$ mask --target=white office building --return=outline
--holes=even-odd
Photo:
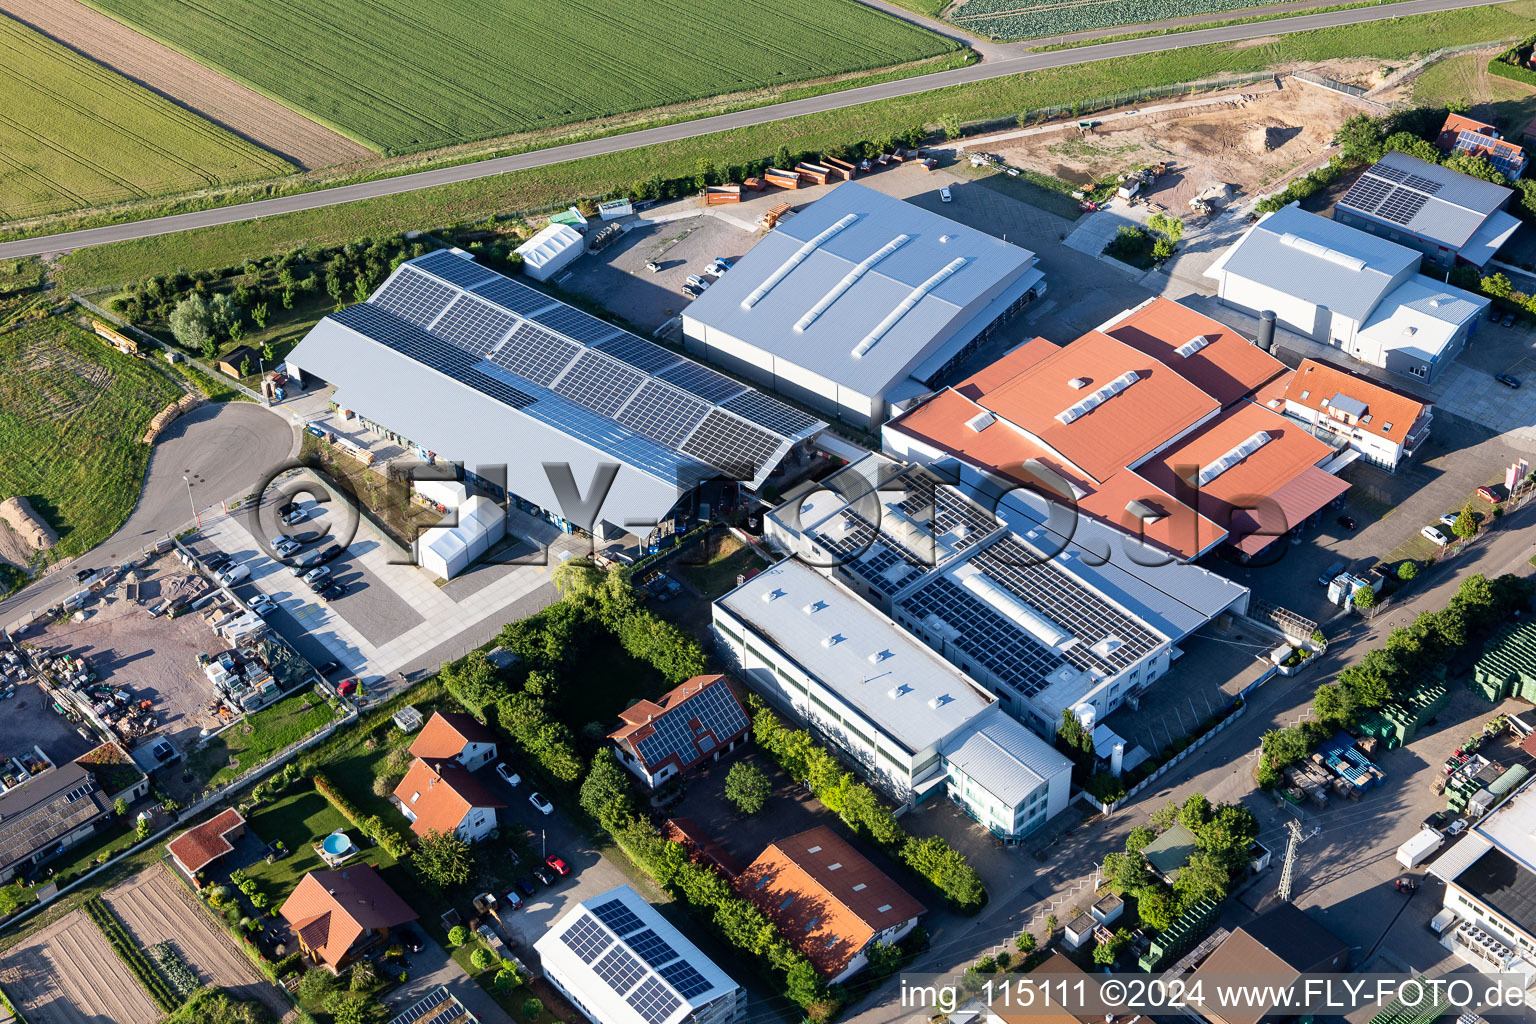
[[[629,886],[623,885],[581,902],[557,919],[534,945],[549,981],[589,1019],[600,1024],[729,1024],[746,1020],[746,992]]]

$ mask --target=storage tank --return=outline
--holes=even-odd
[[[1263,310],[1260,314],[1259,330],[1256,342],[1257,346],[1266,352],[1272,352],[1274,345],[1274,335],[1276,319],[1276,314],[1271,310]]]

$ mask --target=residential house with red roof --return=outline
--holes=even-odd
[[[1458,113],[1449,113],[1436,141],[1436,147],[1449,154],[1459,151],[1485,158],[1512,183],[1520,178],[1526,165],[1526,154],[1520,145],[1504,139],[1498,129],[1492,125]]]
[[[466,768],[452,760],[428,761],[418,757],[392,795],[396,805],[411,824],[411,831],[421,838],[433,831],[450,833],[467,842],[479,841],[497,827],[496,809],[507,806]]]
[[[409,750],[415,757],[434,761],[453,760],[472,771],[494,760],[496,756],[496,737],[493,731],[468,714],[457,712],[434,712],[421,732],[411,744]]]
[[[244,836],[245,820],[238,810],[229,808],[197,826],[184,832],[168,843],[167,849],[176,865],[194,882],[197,874],[234,849],[234,842]]]
[[[393,891],[371,865],[359,864],[338,870],[309,872],[304,877],[278,911],[294,932],[308,961],[337,973],[366,951],[387,939],[391,931],[417,919],[418,915]]]
[[[1322,361],[1307,359],[1294,371],[1279,379],[1260,396],[1267,406],[1307,426],[1313,436],[1335,448],[1354,451],[1365,461],[1394,473],[1430,435],[1434,405],[1421,398]]]
[[[747,715],[725,676],[716,674],[691,678],[654,701],[642,700],[619,714],[625,725],[609,734],[621,763],[644,783],[653,788],[707,760],[718,760],[721,754],[730,752],[744,738],[749,726]]]
[[[910,932],[927,909],[829,827],[820,826],[770,844],[735,881],[736,891],[770,918],[791,945],[804,955],[829,983],[843,982],[867,965],[869,948],[882,943],[894,943]]]

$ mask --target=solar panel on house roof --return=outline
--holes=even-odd
[[[657,376],[716,405],[746,390],[745,386],[723,375],[691,362],[682,363],[660,372]]]
[[[488,357],[492,362],[541,386],[549,386],[581,351],[579,346],[539,327],[524,323],[517,328],[506,342]]]
[[[440,986],[391,1020],[388,1024],[411,1024],[430,1014],[452,998],[447,989]],[[460,1016],[456,1014],[452,1018],[448,1018],[449,1024]]]
[[[625,999],[648,1024],[659,1024],[667,1019],[681,1005],[681,1001],[656,978],[650,977]]]
[[[700,721],[700,732],[711,731],[718,737],[727,737],[747,727],[747,721],[738,703],[723,684],[716,684],[705,689],[674,709],[653,720],[653,732],[636,744],[640,756],[647,765],[658,765],[675,755],[685,767],[701,756],[701,749],[696,743],[692,720]]]
[[[558,300],[509,278],[499,276],[491,281],[471,287],[470,291],[520,315],[525,315],[557,305]]]
[[[659,970],[659,975],[670,984],[687,1000],[709,989],[710,984],[697,970],[684,961],[678,961]]]
[[[751,479],[782,445],[781,438],[716,409],[711,411],[682,445],[683,452],[740,478]]]
[[[619,422],[667,446],[677,448],[711,408],[707,403],[656,380],[648,380],[617,416]]]
[[[640,372],[589,350],[582,353],[575,362],[553,385],[554,391],[602,415],[612,418],[647,378]]]
[[[561,934],[561,939],[584,963],[591,964],[612,944],[612,939],[590,916],[583,914],[574,924]]]
[[[620,995],[630,991],[647,973],[646,969],[623,945],[616,945],[598,961],[593,965],[594,973]]]
[[[569,306],[562,305],[534,314],[532,319],[574,340],[590,345],[616,334],[620,329],[582,311]]]
[[[788,436],[795,435],[812,427],[817,421],[812,417],[757,391],[747,391],[723,403],[724,408],[761,426]]]
[[[672,946],[650,929],[647,928],[629,937],[626,942],[630,949],[654,968],[678,958],[678,954]]]
[[[406,265],[369,301],[383,307],[424,329],[455,299],[455,290]]]
[[[472,355],[483,356],[508,334],[519,321],[512,315],[467,295],[461,295],[441,316],[433,327],[432,332],[446,339]]]
[[[1407,225],[1413,218],[1428,203],[1428,197],[1424,194],[1406,189],[1399,188],[1380,205],[1377,215],[1393,223]]]
[[[478,264],[471,259],[466,259],[449,252],[441,250],[411,261],[410,265],[464,289],[497,276],[496,272]]]
[[[627,333],[623,333],[616,338],[601,343],[596,347],[602,352],[648,373],[653,373],[682,361],[680,357],[664,348]]]
[[[620,899],[614,899],[589,909],[592,913],[616,934],[622,936],[638,930],[642,925],[641,920]]]

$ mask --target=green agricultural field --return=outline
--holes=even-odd
[[[172,381],[146,360],[122,355],[61,317],[0,334],[0,448],[7,456],[0,464],[0,497],[23,496],[58,531],[57,557],[76,556],[106,539],[127,518],[137,499],[151,448],[140,440],[153,416],[183,393]]]
[[[8,18],[0,19],[0,147],[0,220],[15,219],[279,175],[293,170],[291,165]]]
[[[966,0],[950,17],[951,21],[977,34],[1002,39],[1020,39],[1062,34],[1270,5],[1277,0],[1064,0]]]
[[[308,4],[275,4],[261,0],[88,0],[93,6],[368,146],[397,153],[540,129],[725,94],[905,63],[952,51],[956,43],[849,0],[740,0],[719,10],[683,0],[651,0],[645,3],[506,0],[318,0]]]
[[[553,208],[583,196],[597,196],[650,176],[679,177],[693,173],[700,159],[727,166],[772,155],[781,142],[807,152],[893,134],[917,123],[933,124],[946,115],[965,121],[1011,118],[1023,111],[1211,77],[1348,56],[1399,61],[1446,46],[1536,34],[1536,0],[1514,2],[1281,36],[1261,46],[1214,44],[1015,75],[756,126],[389,197],[215,227],[76,250],[61,260],[55,280],[69,289],[118,288],[177,267],[190,271],[220,269],[307,245],[328,245],[411,230],[484,221],[487,216]]]

